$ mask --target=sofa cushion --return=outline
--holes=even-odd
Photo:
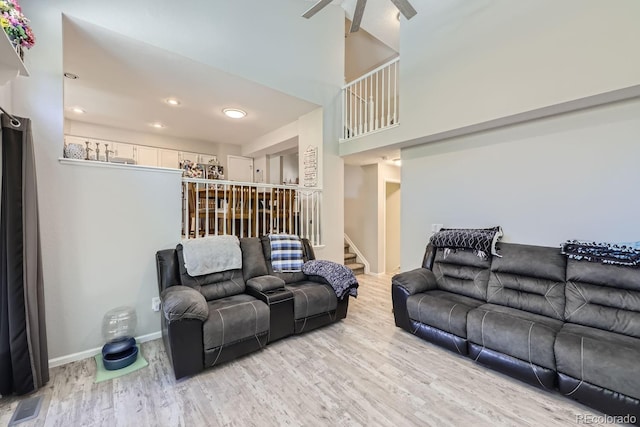
[[[166,320],[171,322],[188,319],[194,319],[204,321],[208,318],[208,306],[206,301],[202,294],[192,288],[178,285],[169,287],[161,293],[162,310]]]
[[[294,319],[297,320],[320,314],[336,310],[338,300],[334,291],[329,285],[308,281],[301,281],[299,282],[287,284],[285,288],[293,292],[294,300]]]
[[[567,272],[565,321],[597,328],[635,337],[640,339],[640,269],[636,268],[601,264],[584,261],[568,260]]]
[[[467,316],[467,336],[469,341],[482,346],[549,369],[556,369],[553,347],[556,335],[563,325],[563,321],[512,308],[490,304],[486,304],[470,311]]]
[[[418,268],[413,270],[408,271],[397,274],[392,277],[392,285],[399,286],[404,289],[411,295],[430,290],[437,289],[436,279],[431,270],[424,268]]]
[[[565,283],[566,257],[561,254],[558,248],[545,247],[503,243],[499,246],[502,257],[494,257],[492,262],[487,291],[487,302],[505,306],[563,320],[565,307]]]
[[[588,383],[625,394],[636,399],[640,399],[640,382],[638,378],[638,362],[640,358],[640,339],[580,325],[570,324],[565,324],[557,336],[555,344],[557,371]]]
[[[466,325],[467,319],[467,313],[472,309],[484,304],[482,301],[449,292],[440,290],[434,290],[410,296],[407,300],[407,308],[410,319],[431,326],[458,336],[463,338],[467,337]]]
[[[268,270],[266,265],[265,258],[262,248],[262,244],[259,238],[255,237],[248,238],[244,238],[240,239],[240,246],[242,251],[243,275],[244,280],[247,281],[252,278],[262,276],[268,275]]]
[[[246,286],[249,288],[261,292],[265,292],[277,289],[284,288],[285,282],[281,279],[277,277],[273,276],[266,275],[252,278],[246,281]]]
[[[203,333],[204,349],[209,350],[249,338],[268,332],[270,322],[268,305],[246,294],[242,294],[223,298],[208,302],[209,312],[208,318],[203,324]]]
[[[243,293],[245,290],[245,284],[241,269],[231,270],[198,276],[190,276],[186,270],[182,250],[182,246],[178,245],[176,249],[178,260],[180,274],[181,284],[195,289],[202,293],[206,300],[209,301]]]
[[[487,284],[489,275],[490,259],[482,260],[470,251],[459,250],[451,253],[445,257],[443,249],[438,249],[435,258],[432,270],[435,276],[438,288],[443,290],[481,300],[486,302]]]

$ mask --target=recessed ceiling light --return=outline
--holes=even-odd
[[[150,124],[150,126],[151,126],[158,129],[165,128],[165,125],[159,122],[155,122]]]
[[[72,110],[75,113],[80,114],[84,114],[85,112],[85,110],[79,107],[73,107]]]
[[[174,106],[178,106],[181,104],[179,100],[174,98],[169,98],[164,101],[169,105]]]
[[[72,73],[66,72],[64,73],[64,77],[70,79],[74,80],[79,78],[79,76]]]
[[[231,118],[238,119],[244,118],[247,114],[245,111],[239,109],[231,108],[224,108],[223,113],[227,116]]]

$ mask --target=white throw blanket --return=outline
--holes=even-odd
[[[186,239],[182,241],[184,261],[186,270],[190,276],[197,276],[230,270],[242,268],[242,254],[237,236],[221,235],[223,236],[211,236],[202,238],[190,239]]]

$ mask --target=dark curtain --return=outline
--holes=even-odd
[[[46,338],[43,283],[40,245],[35,165],[30,119],[18,118],[19,126],[6,115],[0,115],[0,141],[2,145],[2,188],[0,214],[0,395],[23,394],[36,390],[49,380],[47,345]]]

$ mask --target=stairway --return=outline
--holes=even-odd
[[[345,243],[344,246],[344,264],[353,271],[355,275],[364,274],[364,265],[357,262],[357,258],[356,254],[350,252],[350,248],[349,244]]]

